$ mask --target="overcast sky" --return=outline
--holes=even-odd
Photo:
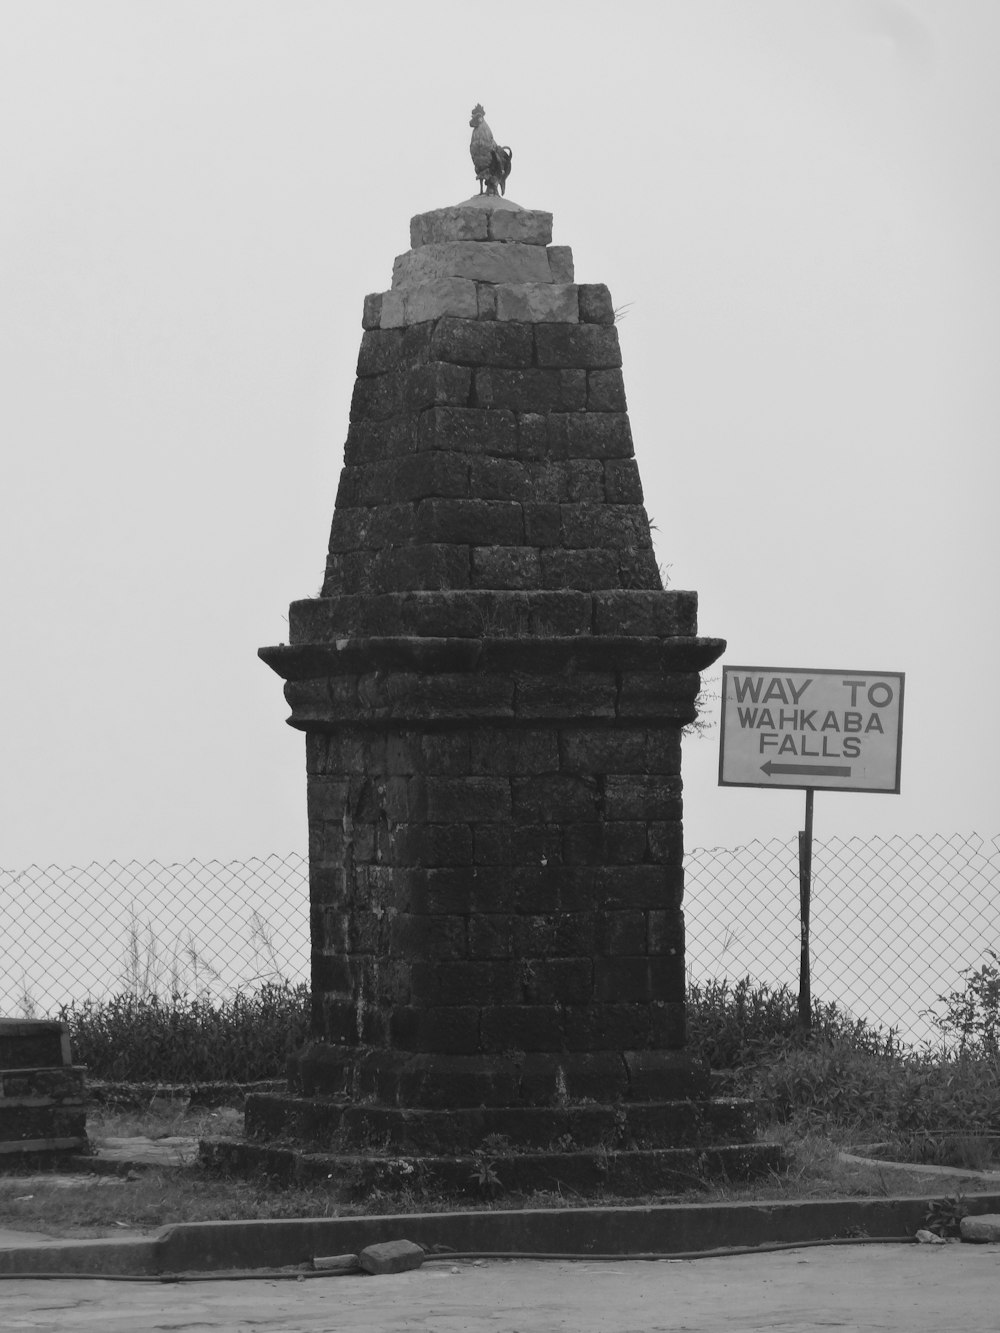
[[[303,738],[285,726],[281,682],[256,657],[257,646],[285,641],[288,601],[317,593],[342,455],[365,293],[386,289],[412,214],[463,200],[476,188],[468,154],[470,107],[481,100],[497,138],[515,150],[507,197],[555,213],[555,241],[573,246],[578,280],[607,283],[618,306],[630,413],[657,553],[674,587],[699,590],[701,632],[728,639],[728,663],[905,671],[902,795],[818,794],[815,836],[997,831],[998,486],[1000,6],[993,0],[662,0],[652,3],[336,3],[301,0],[0,0],[0,308],[3,664],[0,864],[241,857],[305,848]],[[802,793],[717,788],[717,731],[686,746],[686,829],[691,848],[794,835],[802,820]]]

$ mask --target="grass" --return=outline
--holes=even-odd
[[[363,1203],[347,1204],[321,1188],[274,1187],[263,1181],[205,1178],[194,1164],[180,1169],[136,1171],[130,1179],[114,1176],[83,1176],[70,1188],[42,1175],[0,1180],[0,1226],[68,1238],[150,1233],[172,1222],[338,1216],[477,1208],[573,1207],[585,1202],[574,1194],[546,1192],[529,1196],[509,1194],[480,1203],[421,1193],[371,1197]],[[790,1172],[746,1185],[722,1184],[670,1194],[653,1194],[641,1200],[609,1197],[587,1203],[697,1203],[835,1198],[877,1198],[900,1193],[920,1196],[928,1191],[927,1177],[840,1162],[832,1140],[812,1133],[798,1138],[792,1126],[775,1127],[775,1135],[786,1142],[792,1155]],[[160,1130],[199,1136],[217,1127],[231,1127],[237,1111],[220,1112],[215,1122],[205,1113],[173,1121],[169,1126],[113,1120],[107,1124],[117,1135],[137,1127],[153,1138]],[[934,1193],[958,1192],[962,1181],[943,1178],[934,1183]]]

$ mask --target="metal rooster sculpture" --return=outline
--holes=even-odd
[[[511,169],[512,153],[511,148],[498,146],[485,119],[484,107],[478,103],[472,111],[470,122],[473,132],[471,137],[470,150],[479,185],[479,193],[495,196],[498,192],[504,196],[506,181]]]

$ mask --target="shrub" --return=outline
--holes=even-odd
[[[1000,1053],[1000,955],[991,950],[986,953],[989,960],[978,969],[968,969],[963,973],[964,981],[963,989],[938,998],[946,1007],[945,1015],[934,1019],[946,1040],[956,1039],[959,1053],[998,1057]]]
[[[821,1041],[840,1040],[854,1049],[874,1053],[896,1045],[893,1033],[885,1034],[832,1003],[813,1002],[811,1034],[807,1037],[799,1028],[797,999],[786,985],[775,987],[746,977],[732,984],[728,979],[689,983],[687,1002],[688,1043],[691,1053],[707,1062],[713,1069],[738,1070],[760,1063],[765,1055]]]
[[[87,1066],[92,1077],[114,1081],[178,1083],[222,1081],[243,1082],[282,1076],[287,1055],[307,1040],[309,1025],[309,986],[284,981],[264,984],[254,992],[236,992],[231,998],[218,1000],[174,993],[168,1000],[153,994],[124,993],[102,1001],[89,1000],[63,1009],[60,1016],[69,1023],[74,1060]]]

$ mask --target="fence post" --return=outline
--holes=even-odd
[[[798,1007],[799,1026],[806,1034],[811,1031],[812,1008],[811,1003],[810,958],[810,908],[814,789],[806,788],[805,829],[798,834],[800,907],[800,961]]]

